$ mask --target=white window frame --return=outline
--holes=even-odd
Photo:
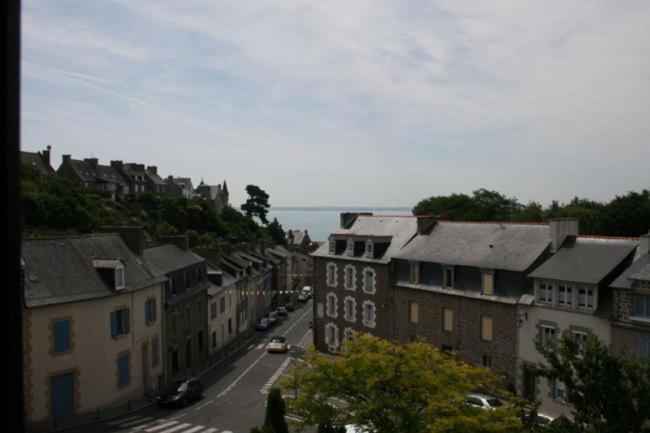
[[[410,266],[409,282],[412,284],[419,284],[420,282],[420,263],[418,262],[409,262]]]
[[[582,288],[578,288],[577,293],[577,308],[582,309],[593,310],[595,304],[594,299],[595,301],[595,291],[593,288],[583,287]],[[585,301],[586,301],[585,305],[581,305],[581,297],[580,292],[585,291]],[[591,305],[588,304],[590,300]]]
[[[327,286],[332,287],[337,287],[338,285],[338,273],[337,264],[332,262],[328,262],[326,266],[326,282]]]
[[[116,290],[120,290],[125,289],[125,267],[122,265],[117,265],[115,268],[115,288]]]
[[[346,255],[352,257],[354,256],[354,243],[355,243],[353,238],[348,238],[346,248]]]
[[[549,342],[555,343],[557,341],[557,337],[558,331],[556,327],[549,325],[540,325],[540,333],[541,345],[544,347],[549,344]],[[546,330],[553,331],[548,333],[554,337],[550,340],[547,338],[547,334]]]
[[[376,272],[373,268],[368,266],[363,269],[363,292],[369,294],[376,294]],[[368,289],[368,272],[372,273],[372,277],[370,279],[371,285],[370,289]]]
[[[579,351],[577,357],[579,358],[583,358],[586,353],[586,345],[587,333],[583,331],[573,330],[570,331],[578,338],[578,347]]]
[[[335,293],[331,292],[329,292],[326,297],[327,302],[326,303],[326,312],[327,316],[333,318],[337,318],[338,316],[338,297]],[[333,305],[334,310],[330,309]]]
[[[553,304],[554,292],[554,284],[545,282],[540,282],[538,285],[538,295],[535,300],[544,304]]]
[[[376,328],[376,307],[373,301],[367,300],[363,302],[363,308],[362,312],[363,320],[363,326],[370,328]],[[367,315],[367,307],[372,307],[372,317],[369,318]]]
[[[483,271],[482,274],[482,288],[481,293],[484,295],[490,296],[494,295],[494,289],[495,291],[494,282],[494,271]],[[490,293],[486,293],[486,279],[487,277],[490,282],[491,286],[490,289]]]
[[[334,239],[330,239],[329,242],[329,254],[331,255],[335,255],[336,253],[336,242]]]
[[[572,284],[558,284],[557,289],[557,302],[556,300],[557,305],[568,307],[572,307],[574,302],[574,292]],[[565,302],[562,301],[562,292],[565,296]]]
[[[355,298],[351,296],[346,296],[344,299],[344,319],[349,322],[354,323],[356,322],[356,303],[357,303]],[[351,304],[351,312],[349,308],[348,308]]]
[[[357,280],[356,273],[356,266],[349,264],[344,267],[344,286],[346,290],[355,291],[356,289],[356,284]],[[347,284],[349,279],[351,280],[351,284]]]
[[[325,344],[329,347],[330,351],[336,351],[339,346],[339,334],[338,327],[334,323],[328,322],[325,326]],[[334,333],[334,338],[332,338],[332,330]]]
[[[354,331],[351,327],[348,327],[344,328],[344,340],[347,341],[353,341],[354,339]]]
[[[372,239],[368,239],[366,242],[365,247],[365,257],[368,258],[372,259],[374,256],[374,243]]]

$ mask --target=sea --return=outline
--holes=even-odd
[[[268,212],[267,219],[272,222],[275,217],[285,230],[307,230],[312,241],[326,241],[330,234],[334,232],[340,228],[340,214],[344,212],[371,212],[375,215],[412,215],[411,208],[401,207],[377,207],[373,208],[365,207],[271,207]]]

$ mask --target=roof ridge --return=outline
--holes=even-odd
[[[446,220],[437,220],[441,223],[458,224],[477,224],[488,225],[492,224],[507,225],[519,225],[542,226],[548,226],[548,223],[544,222],[538,222],[516,221],[468,221]]]
[[[641,239],[638,237],[629,237],[617,236],[595,235],[580,234],[579,233],[578,238],[594,239],[611,240],[625,240],[638,241]]]

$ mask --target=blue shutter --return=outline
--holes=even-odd
[[[129,355],[124,355],[118,359],[118,364],[119,374],[118,381],[119,385],[123,385],[128,384],[129,380]]]
[[[130,308],[126,308],[124,311],[125,323],[125,335],[128,335],[130,332]]]
[[[116,340],[117,336],[117,312],[115,311],[113,312],[112,312],[110,317],[111,321],[111,338]]]
[[[53,327],[54,347],[54,352],[57,353],[64,352],[68,350],[70,346],[70,321],[64,321],[56,322]]]

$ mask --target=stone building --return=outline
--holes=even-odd
[[[229,205],[229,194],[226,182],[224,179],[223,185],[206,185],[202,180],[196,191],[196,193],[203,197],[206,202],[214,211],[219,212],[224,208]]]
[[[611,325],[613,294],[609,286],[632,262],[638,242],[637,240],[578,236],[578,221],[563,221],[567,225],[563,240],[552,246],[553,255],[528,275],[534,281],[534,300],[527,305],[521,305],[519,316],[520,322],[518,341],[517,390],[519,395],[528,398],[533,397],[541,402],[540,411],[554,417],[564,414],[568,415],[572,408],[566,401],[566,388],[563,382],[535,377],[533,367],[543,359],[536,346],[556,342],[563,333],[570,332],[581,337],[592,331],[606,344],[612,340]]]
[[[174,237],[161,237],[160,242],[169,244],[144,250],[144,257],[158,273],[162,274],[167,278],[164,287],[164,324],[163,336],[165,343],[165,377],[167,381],[174,378],[189,375],[196,375],[204,369],[208,354],[208,291],[215,288],[208,278],[206,260],[190,251],[188,238],[183,236]]]
[[[57,171],[60,176],[80,183],[87,187],[108,195],[113,199],[117,196],[128,194],[131,190],[130,184],[128,180],[119,169],[114,166],[112,161],[110,166],[100,165],[97,158],[87,158],[83,160],[76,160],[71,158],[71,155],[62,155],[62,162]]]
[[[343,339],[352,339],[356,332],[368,333],[384,338],[391,338],[393,322],[390,276],[391,258],[416,234],[417,222],[416,217],[400,216],[375,216],[370,213],[343,213],[341,217],[341,229],[330,235],[329,240],[312,254],[314,262],[314,344],[320,352],[339,353]]]
[[[288,230],[286,236],[287,243],[287,247],[291,250],[296,250],[305,251],[312,242],[307,230]]]
[[[48,145],[46,149],[42,151],[38,152],[33,152],[21,151],[20,154],[21,162],[28,164],[34,167],[39,170],[42,175],[49,176],[56,175],[56,171],[52,168],[50,160],[51,150],[51,146]]]
[[[121,174],[127,183],[129,188],[128,190],[130,195],[137,195],[146,192],[148,184],[146,170],[144,164],[130,163],[124,163],[118,160],[110,161],[110,165]]]
[[[22,244],[22,256],[24,264],[24,307],[23,336],[25,411],[27,424],[99,411],[124,404],[158,388],[163,374],[163,350],[161,318],[163,276],[152,270],[142,255],[144,239],[141,229],[122,229],[123,235],[107,234],[24,240]]]

